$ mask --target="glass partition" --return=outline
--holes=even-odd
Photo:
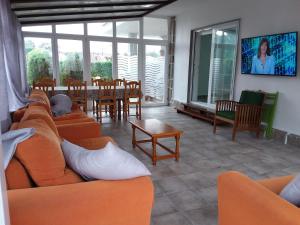
[[[113,55],[112,51],[113,51],[111,42],[91,41],[90,42],[90,70],[92,78],[96,78],[98,79],[102,78],[107,79],[112,79],[112,63]]]
[[[77,40],[58,39],[58,50],[59,64],[60,82],[62,85],[66,85],[67,78],[68,79],[84,80],[83,79],[83,52],[82,41],[78,40]]]
[[[25,37],[24,39],[26,59],[27,77],[29,84],[32,84],[32,82],[39,79],[43,77],[53,77],[52,51],[52,47],[51,40],[50,38],[41,38],[29,37]]]
[[[148,103],[160,103],[164,102],[165,92],[165,67],[166,63],[165,59],[166,55],[166,48],[165,46],[153,45],[146,45],[145,75],[145,102]]]
[[[126,80],[135,81],[139,79],[138,76],[138,44],[132,43],[118,43],[118,77],[122,79],[125,78]]]
[[[120,22],[116,22],[116,25],[117,37],[122,38],[135,38],[135,39],[140,37],[139,30],[139,21],[118,21]]]

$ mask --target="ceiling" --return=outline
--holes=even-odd
[[[48,0],[44,1],[34,0],[11,0],[11,7],[14,12],[21,23],[22,24],[31,24],[54,23],[84,21],[130,18],[142,17],[176,1],[177,0],[75,0]]]

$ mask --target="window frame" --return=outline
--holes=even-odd
[[[170,17],[150,16],[153,18],[157,18],[166,19],[168,24],[168,36],[167,40],[162,40],[144,39],[144,17],[136,18],[121,19],[107,20],[99,20],[83,22],[50,23],[44,24],[42,25],[52,25],[52,33],[30,32],[26,31],[22,31],[23,37],[23,42],[25,37],[47,38],[51,38],[52,49],[53,71],[53,76],[57,81],[57,85],[60,86],[59,71],[58,44],[57,39],[64,39],[81,40],[83,49],[83,79],[87,81],[91,85],[91,79],[90,68],[91,64],[90,59],[90,41],[111,42],[113,47],[112,74],[112,78],[115,79],[118,77],[118,67],[117,60],[118,62],[117,47],[118,43],[134,43],[138,45],[138,79],[142,81],[142,89],[144,93],[145,77],[145,71],[146,67],[145,62],[145,51],[146,45],[158,45],[165,46],[167,53],[169,52],[169,44],[170,38],[169,34],[170,28]],[[139,38],[131,38],[117,37],[117,32],[116,23],[120,21],[139,21]],[[113,37],[102,36],[88,35],[88,23],[96,23],[99,22],[113,22]],[[56,25],[60,24],[83,24],[84,28],[84,35],[76,34],[64,34],[56,33]],[[167,54],[165,61],[165,84],[164,103],[147,103],[146,106],[154,106],[167,105],[168,83],[168,74],[169,54]],[[143,101],[144,104],[144,98]]]

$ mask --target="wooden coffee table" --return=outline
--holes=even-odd
[[[182,132],[171,126],[160,121],[156,119],[147,119],[145,120],[138,120],[131,122],[132,126],[133,133],[132,138],[132,144],[134,148],[137,147],[141,150],[152,159],[153,166],[159,160],[174,158],[178,162],[180,154],[179,151],[179,144],[180,137]],[[171,138],[174,137],[176,142],[176,147],[174,151],[164,145],[158,142],[158,139],[163,138]],[[136,140],[136,128],[151,137],[150,139],[140,140]],[[151,141],[152,145],[152,154],[146,151],[139,143],[146,143]],[[157,155],[157,144],[163,149],[170,153],[166,155]]]

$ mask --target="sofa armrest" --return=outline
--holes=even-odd
[[[14,190],[8,191],[9,208],[12,225],[78,225],[150,225],[150,219],[153,200],[153,187],[151,178],[147,177],[143,177],[124,181],[101,181],[85,182],[74,184],[58,186]]]
[[[300,212],[297,207],[289,203],[268,189],[264,186],[237,172],[228,172],[219,176],[218,181],[218,193],[219,215],[219,225],[231,225],[235,224],[244,225],[281,225],[285,224],[294,225],[300,225]]]
[[[81,123],[67,124],[61,125],[57,125],[57,129],[60,136],[61,137],[69,141],[74,141],[82,139],[91,138],[96,138],[101,136],[101,125],[95,122],[83,122]]]
[[[283,188],[295,177],[291,175],[289,176],[278,177],[267,179],[256,181],[267,188],[276,194],[280,194],[280,193],[283,189]]]

